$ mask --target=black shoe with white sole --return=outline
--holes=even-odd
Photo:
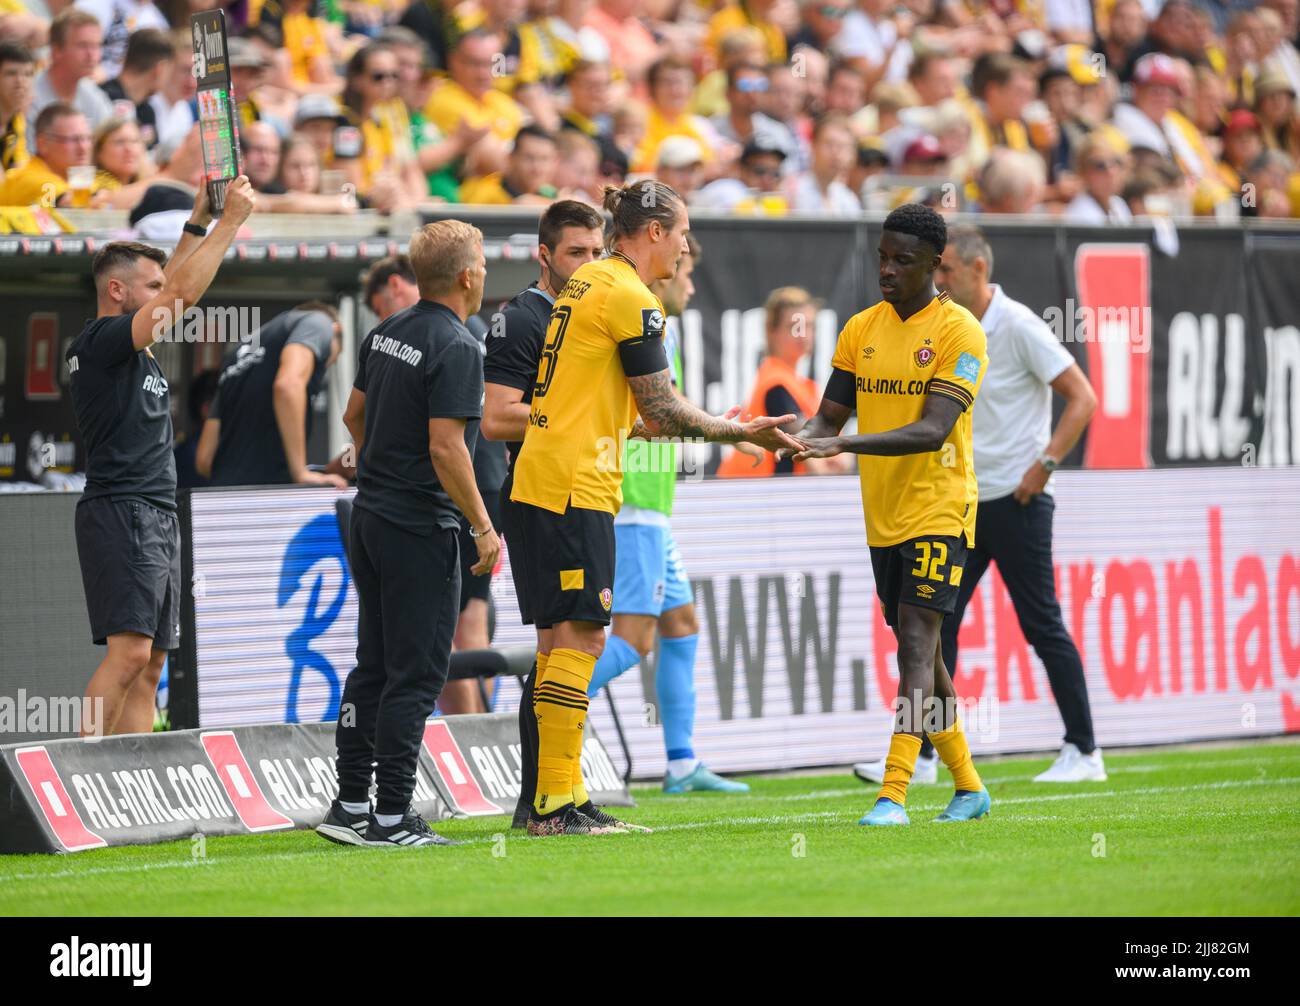
[[[401,820],[392,826],[385,826],[379,823],[373,814],[369,818],[365,844],[371,847],[400,847],[455,846],[463,843],[451,840],[434,832],[427,823],[412,807],[408,807]]]
[[[338,844],[358,846],[365,845],[369,819],[368,814],[353,814],[344,809],[336,798],[332,803],[324,819],[316,828],[317,833],[328,840]]]

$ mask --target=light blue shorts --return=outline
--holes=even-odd
[[[616,567],[613,603],[613,613],[651,615],[657,617],[665,611],[693,602],[693,593],[670,528],[649,525],[616,523],[614,528],[616,543]]]

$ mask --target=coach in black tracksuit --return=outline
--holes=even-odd
[[[357,664],[344,685],[337,731],[339,795],[318,830],[324,837],[347,844],[429,846],[448,842],[431,831],[410,805],[423,730],[447,676],[460,596],[459,522],[462,511],[469,518],[480,558],[473,572],[494,566],[500,548],[474,481],[472,459],[483,398],[482,352],[463,322],[480,307],[486,273],[479,230],[459,221],[440,221],[419,229],[411,239],[410,254],[422,300],[382,322],[361,345],[355,383],[343,418],[359,451],[356,498],[350,527],[350,563],[359,598]],[[373,762],[378,791],[373,815],[367,815]]]

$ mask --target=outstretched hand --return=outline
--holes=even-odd
[[[780,427],[796,421],[798,417],[794,413],[778,417],[757,417],[740,425],[746,434],[743,440],[766,450],[777,452],[783,449],[804,450],[806,446],[804,442],[793,437],[783,431]]]
[[[800,462],[818,458],[831,458],[843,453],[842,438],[838,437],[829,437],[825,438],[811,438],[806,440],[801,450],[793,454],[794,460]]]

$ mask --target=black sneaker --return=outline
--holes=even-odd
[[[652,833],[653,829],[648,827],[623,821],[612,815],[589,800],[577,808],[578,812],[592,820],[599,826],[620,829],[627,831],[645,833]]]
[[[571,802],[558,810],[544,816],[539,815],[534,811],[530,812],[526,830],[530,836],[537,837],[560,835],[598,835],[622,833],[624,829],[600,824],[578,811]]]
[[[324,838],[337,844],[359,846],[366,844],[366,835],[369,823],[368,814],[351,814],[342,807],[336,798],[332,803],[325,817],[315,830]]]
[[[373,814],[370,816],[365,844],[371,847],[397,847],[456,846],[463,843],[451,840],[434,832],[423,818],[409,805],[401,820],[392,826],[385,826],[379,823]]]

